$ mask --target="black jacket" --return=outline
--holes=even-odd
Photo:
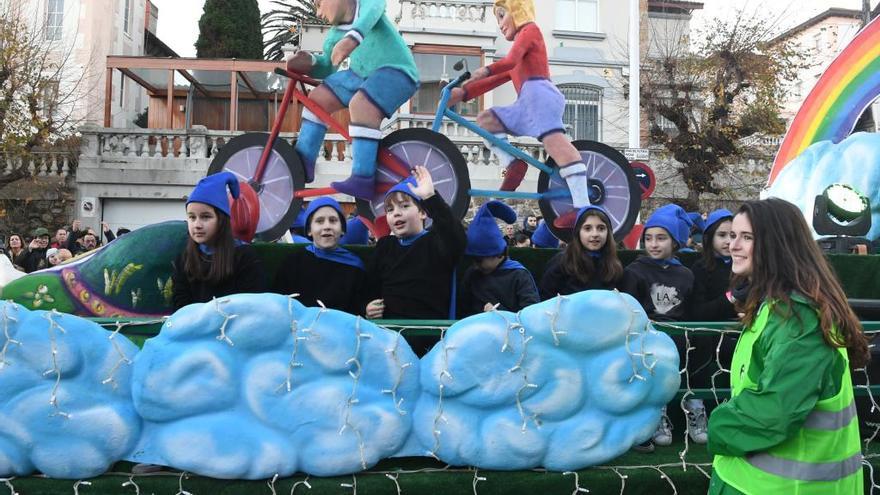
[[[184,270],[184,252],[177,256],[173,266],[173,305],[175,310],[192,303],[207,302],[217,297],[240,293],[260,293],[268,290],[262,263],[251,245],[242,245],[235,248],[234,261],[234,271],[231,277],[216,284],[212,284],[202,281],[192,281],[188,279]],[[211,256],[202,254],[201,261],[204,267],[211,263]]]
[[[529,271],[525,269],[497,269],[491,273],[485,275],[471,265],[462,278],[458,310],[459,318],[465,317],[483,312],[486,303],[499,304],[498,310],[517,312],[526,307],[540,301],[534,279]]]
[[[697,321],[720,321],[737,318],[737,314],[732,303],[730,303],[725,294],[730,288],[731,266],[720,260],[716,260],[714,271],[708,272],[704,258],[700,258],[691,267],[694,278],[694,289],[691,307],[691,319]]]
[[[365,276],[365,270],[357,267],[320,258],[305,249],[298,249],[287,257],[277,271],[272,291],[286,295],[298,293],[297,299],[306,306],[317,307],[318,299],[328,308],[335,309],[362,316],[366,307],[361,307],[362,293]]]
[[[621,284],[620,280],[608,285],[597,277],[595,277],[586,283],[582,283],[565,270],[564,261],[564,251],[561,251],[552,257],[547,263],[539,288],[541,300],[546,300],[554,297],[558,295],[566,295],[590,289],[615,290]]]

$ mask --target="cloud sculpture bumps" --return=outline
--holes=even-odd
[[[671,399],[679,387],[679,358],[674,344],[667,335],[654,331],[636,300],[624,293],[596,290],[558,297],[529,307],[516,314],[505,312],[484,313],[458,322],[446,332],[445,339],[421,359],[421,383],[423,392],[415,411],[415,432],[426,453],[451,464],[508,470],[544,467],[554,470],[574,470],[613,459],[652,435],[659,420],[661,407]]]
[[[0,476],[20,476],[39,471],[51,477],[66,478],[83,478],[96,476],[104,472],[132,448],[140,435],[141,420],[135,411],[130,396],[131,359],[138,353],[138,348],[122,335],[112,333],[85,319],[55,312],[31,311],[11,302],[0,302]]]
[[[872,133],[856,133],[837,144],[830,141],[821,141],[808,147],[782,170],[766,193],[766,196],[778,197],[794,204],[803,212],[811,228],[815,198],[829,186],[835,183],[847,184],[855,188],[869,199],[872,209],[872,226],[866,237],[873,240],[880,237],[880,160],[880,134]]]
[[[148,341],[136,360],[133,378],[133,402],[145,421],[145,433],[131,460],[161,464],[213,477],[255,479],[305,472],[316,475],[331,475],[361,471],[398,452],[411,433],[412,411],[419,396],[418,359],[400,335],[343,312],[306,307],[291,298],[270,294],[244,294],[183,307],[166,322],[158,336]]]
[[[508,470],[542,466],[554,470],[578,469],[613,459],[653,433],[662,408],[679,388],[678,355],[670,337],[654,331],[637,302],[628,295],[605,291],[589,291],[545,301],[516,313],[492,311],[457,322],[421,363],[399,334],[343,312],[305,307],[292,298],[271,294],[240,294],[182,308],[166,321],[157,337],[149,339],[140,353],[130,341],[81,318],[54,312],[31,311],[12,303],[0,303],[0,477],[41,471],[49,476],[74,479],[99,475],[120,459],[159,464],[217,478],[261,479],[303,472],[323,476],[358,472],[394,455],[431,455],[449,463]]]

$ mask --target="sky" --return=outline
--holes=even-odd
[[[862,0],[703,0],[704,9],[696,12],[692,26],[698,29],[708,20],[715,17],[732,18],[738,9],[748,14],[760,11],[779,19],[781,28],[793,26],[831,7],[838,7],[856,9],[861,8]],[[182,56],[195,56],[194,44],[198,34],[197,24],[202,12],[203,0],[152,0],[159,10],[158,37]],[[271,0],[258,0],[261,12],[266,12],[273,7]],[[871,0],[871,6],[877,5],[877,0]]]

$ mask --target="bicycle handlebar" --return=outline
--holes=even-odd
[[[279,67],[274,68],[274,73],[285,77],[314,86],[318,86],[322,82],[318,80],[304,74],[293,72],[286,69]]]

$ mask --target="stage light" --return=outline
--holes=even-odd
[[[870,251],[870,242],[863,237],[871,228],[871,208],[867,197],[851,186],[844,184],[833,184],[828,187],[815,199],[813,217],[813,228],[819,235],[832,236],[823,238],[818,241],[825,252],[844,253],[852,252],[854,247],[862,245],[866,246],[866,250]]]

